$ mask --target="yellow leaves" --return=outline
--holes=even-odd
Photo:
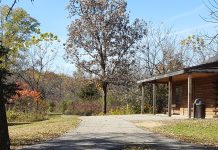
[[[35,31],[36,34],[40,34],[41,32],[42,31],[38,28],[36,28]]]
[[[24,44],[26,48],[31,47],[29,46],[40,44],[40,42],[44,42],[42,41],[49,42],[60,42],[60,41],[57,35],[52,34],[54,33],[49,32],[41,33],[39,28],[38,30],[37,28],[36,33],[38,34],[31,36],[33,37],[29,40],[27,42],[26,40]]]
[[[203,50],[201,49],[205,47],[205,43],[204,39],[195,35],[191,35],[193,36],[188,36],[187,38],[182,40],[181,43],[182,46],[189,46],[187,47],[191,46],[193,50]]]
[[[28,40],[32,33],[34,33],[36,29],[39,25],[39,23],[33,18],[24,10],[21,8],[16,8],[12,10],[7,19],[8,20],[4,20],[3,18],[6,18],[6,16],[10,8],[8,7],[10,6],[4,5],[6,6],[1,6],[0,9],[1,12],[0,17],[2,18],[2,22],[1,21],[2,26],[1,31],[2,29],[3,37],[4,37],[3,40],[4,46],[9,48],[12,49],[16,49],[16,51],[25,48],[23,42],[24,44],[24,41]]]

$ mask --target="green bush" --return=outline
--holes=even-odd
[[[109,113],[111,115],[122,115],[135,114],[134,109],[132,106],[127,105],[122,107],[117,107],[110,110]]]
[[[29,114],[29,122],[41,121],[49,119],[48,118],[48,116],[44,114],[35,113],[37,114],[35,114],[34,112],[33,114]]]
[[[7,116],[8,122],[31,122],[40,121],[48,119],[48,116],[44,114],[36,113],[28,113],[13,111],[7,111]]]
[[[101,95],[100,96],[100,91],[99,91],[94,83],[90,83],[81,88],[80,93],[79,91],[78,95],[82,100],[94,100],[99,99]]]
[[[72,107],[73,101],[71,100],[66,100],[62,101],[62,102],[60,107],[61,111],[62,114],[66,114],[70,115],[72,110],[71,107]]]
[[[22,112],[26,114],[33,113],[47,113],[47,112],[49,109],[49,105],[48,101],[44,100],[41,100],[37,102],[33,99],[29,98],[23,98],[25,99],[21,99],[14,101],[14,106],[13,104],[10,108],[10,111],[18,112]]]
[[[49,112],[54,112],[56,106],[55,102],[50,102],[49,105]]]
[[[67,105],[66,101],[63,101],[61,104],[61,111],[63,115],[67,109]]]
[[[67,115],[72,115],[73,114],[73,110],[70,109],[66,109],[68,110],[65,110],[64,114]]]
[[[147,113],[152,113],[153,109],[153,108],[149,103],[145,102],[144,107],[144,112]]]
[[[8,122],[15,122],[13,121],[18,120],[22,118],[20,113],[18,113],[13,111],[9,111],[8,110],[7,115]]]

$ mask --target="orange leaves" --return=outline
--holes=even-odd
[[[28,84],[24,83],[20,83],[22,82],[18,83],[16,83],[18,86],[19,88],[20,89],[16,91],[17,94],[11,98],[15,100],[20,100],[28,98],[32,98],[34,101],[38,103],[40,100],[40,92],[39,92],[35,90],[30,90]]]

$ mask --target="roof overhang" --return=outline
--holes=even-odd
[[[168,78],[173,77],[179,80],[187,78],[188,74],[192,73],[194,77],[205,77],[209,75],[213,75],[218,73],[218,61],[213,61],[215,62],[210,62],[202,64],[199,65],[186,68],[183,69],[178,71],[168,73],[161,75],[159,75],[147,78],[148,79],[141,80],[137,82],[138,84],[149,83],[153,83],[157,82],[161,83],[165,83],[170,79]]]
[[[160,79],[167,78],[174,76],[180,75],[185,73],[185,70],[179,70],[179,71],[167,73],[167,74],[160,75],[152,77],[142,80],[141,80],[136,83],[140,84],[148,82],[154,82]]]
[[[161,75],[154,76],[143,80],[138,81],[137,83],[139,84],[148,83],[166,83],[168,82],[170,77],[173,77],[175,81],[179,81],[187,79],[188,75],[188,74],[192,74],[192,75],[194,78],[205,77],[216,74],[218,74],[218,68],[207,68],[209,69],[205,68],[185,68],[185,69],[173,72],[168,73]]]

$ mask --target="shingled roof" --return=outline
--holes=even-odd
[[[216,55],[210,58],[204,62],[204,64],[211,63],[218,62],[218,54],[216,54]]]
[[[199,65],[194,66],[185,68],[184,69],[172,72],[169,72],[165,74],[153,76],[137,82],[139,84],[146,82],[148,82],[158,80],[165,78],[172,77],[172,76],[176,76],[189,73],[218,73],[218,54],[216,54],[216,55],[210,58],[206,61],[203,63]]]

